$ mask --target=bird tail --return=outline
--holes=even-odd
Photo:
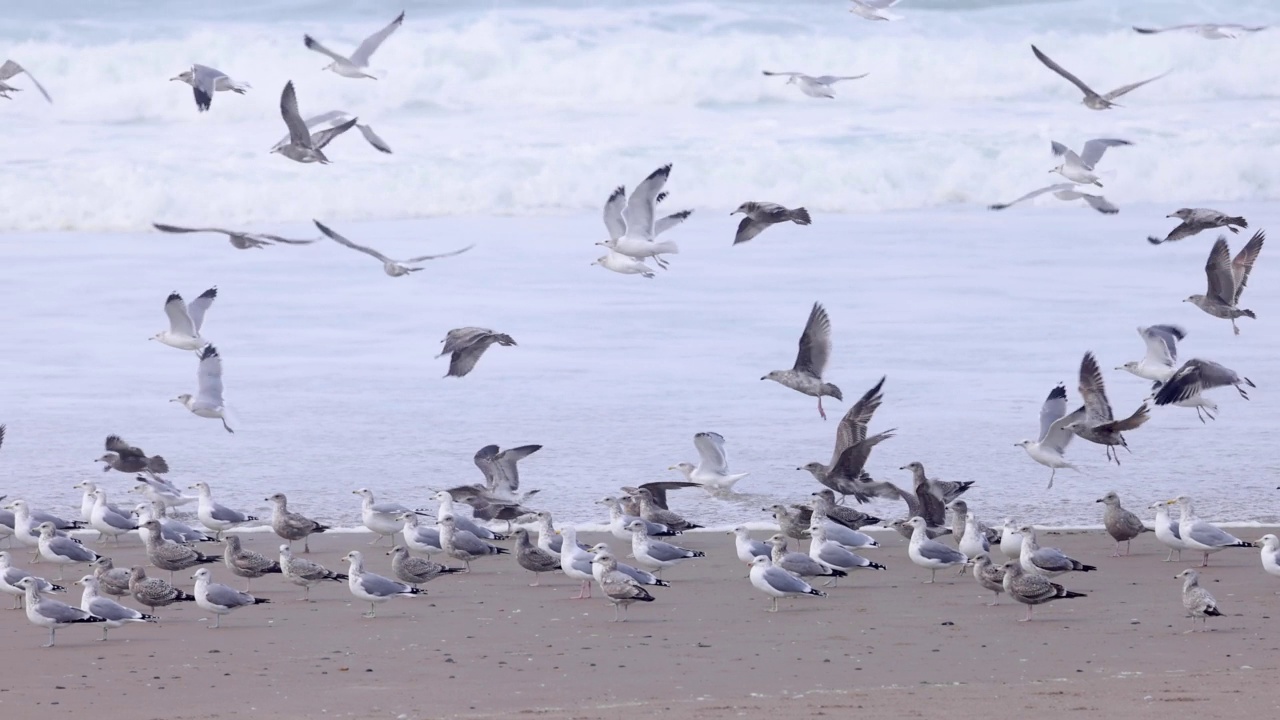
[[[689,551],[690,553],[689,557],[693,558],[700,557],[705,557],[705,553],[701,551]]]
[[[681,534],[681,531],[675,530],[668,528],[664,528],[663,530],[655,533],[651,533],[650,536],[655,537],[660,537],[675,536]]]
[[[496,552],[494,553],[499,555],[504,554],[510,554],[510,551],[504,548],[495,547]]]
[[[331,526],[316,525],[312,532],[315,533],[322,533],[333,528],[329,527]]]
[[[517,344],[515,340],[508,335],[504,334],[497,334],[495,337],[497,342],[502,346],[514,346]]]
[[[843,401],[842,391],[836,385],[829,383],[825,383],[821,386],[820,391],[821,395],[833,397],[837,400]]]
[[[76,619],[69,622],[76,623],[92,623],[105,622],[105,618],[97,616],[90,615],[89,617]]]
[[[1253,543],[1244,541],[1238,541],[1227,546],[1229,547],[1236,547],[1253,548],[1257,547]]]
[[[256,516],[246,515],[246,521],[257,521],[261,519]]]
[[[163,474],[169,472],[169,467],[166,461],[162,456],[157,455],[150,458],[148,462],[148,469],[153,473]]]
[[[1210,607],[1205,609],[1204,614],[1207,616],[1211,616],[1215,617],[1222,616],[1222,614],[1218,608],[1214,607]]]
[[[195,601],[196,598],[190,594],[180,590],[176,590],[177,594],[175,598],[175,602]]]
[[[1087,594],[1067,590],[1063,590],[1061,594],[1057,597],[1067,599],[1074,598],[1087,597]]]
[[[159,616],[144,613],[140,613],[140,619],[146,622],[158,622]]]
[[[272,601],[266,598],[259,598],[255,597],[253,605],[266,604]]]
[[[887,570],[886,566],[882,564],[874,562],[870,562],[867,567],[871,569],[880,570]]]
[[[207,564],[219,562],[222,558],[218,556],[207,556],[202,554],[197,557],[196,564]]]
[[[1245,309],[1241,311],[1241,316],[1248,317],[1252,319],[1256,319],[1256,315],[1253,310]]]
[[[1158,245],[1163,243],[1164,241],[1163,239],[1152,236],[1148,236],[1147,239],[1148,242],[1153,245]]]
[[[1246,219],[1242,217],[1229,217],[1224,219],[1228,226],[1238,226],[1241,228],[1248,228],[1248,224]],[[1232,232],[1238,232],[1237,229],[1229,227]]]
[[[440,570],[440,574],[449,574],[462,573],[466,571],[465,568],[444,567]]]
[[[349,580],[349,576],[347,574],[337,573],[330,572],[325,578],[326,579],[342,582],[345,582]]]
[[[655,578],[652,584],[656,586],[665,587],[670,587],[670,583],[661,579]]]
[[[820,597],[826,597],[828,593],[812,588],[811,587],[807,594],[808,594]]]
[[[1077,562],[1076,564],[1078,567],[1072,569],[1082,572],[1096,571],[1098,567]]]
[[[847,577],[848,573],[844,571],[833,568],[829,568],[829,576],[838,578],[842,577]]]
[[[665,241],[663,242],[657,243],[651,248],[654,252],[654,254],[679,254],[679,249],[677,243],[670,241]]]
[[[801,225],[811,225],[811,218],[806,208],[801,207],[788,211],[789,219],[796,224]]]

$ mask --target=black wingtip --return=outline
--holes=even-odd
[[[1158,245],[1164,243],[1163,239],[1158,238],[1153,236],[1148,236],[1147,239],[1148,242],[1153,245]]]
[[[669,176],[673,165],[669,163],[653,171],[645,180],[661,177],[665,178]]]
[[[217,295],[217,286],[215,285],[210,288],[202,293],[198,298],[216,299]]]
[[[212,344],[208,344],[203,349],[201,353],[200,359],[204,360],[219,356],[216,347]]]
[[[1047,400],[1062,399],[1066,399],[1065,385],[1063,383],[1059,383],[1056,387],[1051,390],[1048,396]]]

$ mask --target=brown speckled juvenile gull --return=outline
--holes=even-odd
[[[1185,578],[1181,595],[1182,603],[1191,621],[1191,629],[1185,632],[1190,633],[1195,632],[1195,619],[1202,619],[1202,630],[1207,629],[1207,617],[1217,617],[1222,615],[1213,596],[1198,584],[1199,573],[1193,569],[1185,569],[1174,578]]]
[[[1205,208],[1182,208],[1167,216],[1171,218],[1179,218],[1182,222],[1176,227],[1163,239],[1152,236],[1147,237],[1151,244],[1159,244],[1176,241],[1192,236],[1204,230],[1223,227],[1237,234],[1241,228],[1248,228],[1248,224],[1245,218],[1229,216],[1219,211]]]
[[[1119,548],[1121,542],[1125,542],[1126,548],[1125,556],[1129,554],[1131,540],[1144,532],[1152,532],[1137,515],[1121,507],[1120,500],[1116,492],[1111,491],[1095,502],[1106,504],[1103,519],[1105,529],[1115,541],[1115,549],[1111,557],[1120,557]]]
[[[615,621],[626,621],[626,607],[635,602],[653,602],[653,596],[631,577],[618,570],[616,561],[610,553],[602,552],[594,556],[592,563],[592,574],[601,590],[615,607]],[[617,612],[622,608],[622,616]]]
[[[478,327],[465,327],[450,330],[443,341],[444,345],[443,349],[436,357],[450,355],[450,365],[445,377],[463,377],[472,371],[479,359],[490,346],[496,343],[502,346],[517,346],[516,341],[509,335]]]
[[[1085,597],[1085,594],[1067,590],[1062,586],[1050,581],[1042,575],[1026,573],[1018,561],[1007,561],[1003,567],[1004,573],[1003,588],[1014,600],[1027,606],[1027,616],[1018,621],[1023,622],[1032,620],[1032,610],[1034,605],[1046,603],[1058,599]]]
[[[1205,294],[1188,296],[1183,302],[1191,302],[1209,315],[1230,320],[1235,335],[1241,334],[1235,320],[1240,317],[1257,318],[1252,310],[1239,308],[1239,301],[1253,267],[1265,241],[1265,232],[1258,230],[1235,257],[1231,258],[1228,244],[1224,236],[1220,236],[1214,243],[1205,266],[1207,289]]]
[[[741,244],[750,241],[772,225],[789,221],[799,225],[811,225],[811,217],[804,207],[790,209],[776,203],[759,201],[749,201],[741,204],[731,215],[743,212],[745,216],[737,228],[733,245]]]
[[[843,397],[839,388],[833,384],[824,382],[822,377],[828,363],[831,350],[831,326],[827,312],[821,303],[815,302],[799,341],[798,353],[792,369],[771,371],[760,380],[772,380],[784,386],[810,396],[818,398],[818,408],[821,418],[827,419],[822,404],[822,396],[830,396],[842,401]]]
[[[283,539],[291,542],[298,539],[304,539],[304,552],[309,552],[309,535],[326,531],[329,527],[297,513],[289,511],[285,494],[281,493],[276,493],[265,499],[273,504],[273,512],[271,520],[271,526],[274,532]]]

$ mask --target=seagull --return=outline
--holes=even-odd
[[[623,208],[624,187],[618,186],[610,196],[604,207],[603,219],[610,239],[596,243],[625,256],[638,260],[652,256],[658,266],[666,268],[667,263],[658,256],[664,254],[678,254],[679,249],[676,243],[668,241],[656,242],[655,238],[660,233],[656,210],[658,198],[670,175],[672,164],[667,164],[654,171],[634,189]],[[614,265],[622,265],[617,260]]]
[[[472,371],[482,354],[492,345],[496,343],[502,346],[514,346],[518,343],[510,336],[487,329],[474,327],[465,327],[450,330],[442,341],[445,345],[437,358],[447,354],[451,356],[449,369],[444,377],[463,377]]]
[[[219,419],[227,433],[234,433],[227,423],[225,406],[223,398],[222,369],[221,359],[215,347],[211,344],[205,346],[201,353],[198,369],[198,393],[194,397],[190,394],[181,394],[169,402],[179,402],[191,412],[199,417]]]
[[[886,378],[882,376],[879,382],[864,394],[846,413],[838,425],[835,446],[829,467],[814,461],[796,469],[809,471],[821,484],[842,495],[841,500],[851,494],[860,502],[865,502],[873,495],[866,484],[873,482],[864,469],[872,448],[881,442],[893,437],[894,428],[868,438],[867,428],[873,415],[883,400],[882,388]]]
[[[304,35],[304,45],[309,49],[327,56],[334,61],[324,68],[344,77],[356,79],[363,78],[377,79],[376,77],[365,72],[372,55],[393,32],[400,27],[404,19],[403,10],[392,22],[381,30],[365,39],[349,57],[345,57],[326,48],[309,35]]]
[[[778,612],[777,600],[782,597],[810,595],[820,597],[826,597],[826,593],[812,587],[795,575],[773,564],[770,557],[762,555],[753,558],[749,575],[750,581],[754,587],[772,598],[772,606],[767,612]]]
[[[1248,229],[1248,222],[1244,217],[1229,216],[1219,211],[1205,208],[1182,208],[1165,217],[1174,218],[1179,218],[1182,222],[1172,230],[1163,239],[1153,236],[1148,236],[1148,242],[1155,245],[1176,241],[1195,235],[1204,230],[1221,227],[1225,227],[1235,235],[1242,228]]]
[[[760,234],[771,225],[790,221],[798,225],[806,226],[811,224],[811,218],[807,210],[802,207],[790,209],[776,203],[760,201],[743,202],[731,215],[742,213],[746,215],[739,224],[734,240],[733,245],[748,242]]]
[[[621,274],[637,274],[650,279],[655,277],[655,273],[644,262],[622,254],[610,249],[607,254],[598,258],[591,263],[592,267],[598,265],[608,270]]]
[[[313,146],[317,149],[322,149],[334,139],[353,125],[359,130],[369,144],[382,153],[391,154],[392,150],[386,142],[375,133],[370,125],[357,123],[358,117],[338,109],[307,118],[304,122],[309,131],[318,128],[311,136]],[[273,153],[288,144],[291,136],[286,135],[272,149]]]
[[[325,165],[330,162],[315,142],[319,138],[324,145],[335,136],[344,132],[356,123],[354,118],[336,127],[322,131],[313,137],[300,115],[294,86],[291,80],[286,83],[282,92],[280,104],[282,117],[289,131],[289,144],[275,146],[270,153],[279,153],[290,159],[303,163],[318,162]]]
[[[1059,599],[1086,597],[1086,594],[1067,590],[1061,585],[1051,582],[1042,575],[1026,572],[1017,560],[1011,560],[1003,565],[1004,574],[1003,589],[1016,601],[1028,606],[1027,616],[1018,622],[1031,621],[1033,606]]]
[[[519,461],[542,449],[542,445],[526,445],[503,450],[497,445],[490,444],[483,447],[473,455],[473,462],[482,473],[485,481],[485,486],[465,486],[448,491],[451,495],[454,490],[477,492],[492,500],[524,500],[540,491],[534,490],[518,495],[520,484],[518,465]],[[455,495],[454,499],[462,500]]]
[[[1181,514],[1178,524],[1178,535],[1189,550],[1200,551],[1203,556],[1201,567],[1207,567],[1210,554],[1231,547],[1253,547],[1252,543],[1242,541],[1214,525],[1199,518],[1195,514],[1191,498],[1183,495],[1171,500],[1165,504],[1180,506]]]
[[[887,12],[887,9],[897,4],[900,0],[851,0],[850,12],[868,20],[879,21],[894,21],[902,19],[900,16]]]
[[[825,420],[826,416],[822,404],[822,396],[830,396],[843,401],[841,390],[833,384],[823,382],[822,375],[825,370],[831,349],[829,316],[821,303],[815,302],[800,338],[798,354],[792,369],[771,371],[760,380],[771,380],[804,394],[817,397],[820,416]]]
[[[169,329],[162,331],[151,338],[171,347],[191,351],[199,351],[207,345],[207,341],[201,337],[200,332],[205,314],[217,296],[217,286],[202,292],[189,306],[178,292],[171,292],[164,305],[164,310],[169,320]]]
[[[700,432],[694,435],[694,444],[700,456],[700,460],[697,466],[684,462],[667,468],[678,470],[690,481],[712,490],[721,491],[729,491],[737,481],[747,476],[750,473],[729,473],[727,454],[724,447],[725,438],[716,432]]]
[[[28,576],[19,580],[15,586],[25,591],[25,608],[28,619],[32,624],[48,628],[50,632],[49,642],[42,647],[53,647],[55,642],[56,629],[70,624],[104,622],[105,619],[58,601],[42,597],[39,578]]]
[[[1154,530],[1157,540],[1170,549],[1164,562],[1171,562],[1176,551],[1180,562],[1181,558],[1181,552],[1189,547],[1182,541],[1178,523],[1171,520],[1168,511],[1168,501],[1160,501],[1150,505],[1147,509],[1154,509],[1156,513],[1154,524]]]
[[[289,542],[299,539],[304,539],[304,552],[309,552],[309,534],[322,533],[332,528],[288,509],[287,498],[284,493],[275,493],[265,499],[273,505],[271,526],[276,535]]]
[[[906,522],[913,529],[907,553],[914,564],[931,570],[931,579],[925,583],[933,584],[938,569],[967,564],[969,560],[967,556],[955,549],[927,537],[926,529],[927,525],[924,518],[916,516]]]
[[[1253,543],[1255,547],[1260,548],[1260,560],[1265,572],[1276,577],[1280,577],[1280,541],[1275,534],[1267,534],[1257,540]]]
[[[1202,391],[1218,387],[1233,386],[1243,399],[1249,400],[1247,392],[1242,386],[1256,387],[1253,381],[1216,362],[1193,358],[1184,363],[1159,389],[1155,394],[1154,401],[1157,406],[1172,404],[1195,407],[1199,415],[1204,406],[1212,420],[1217,409],[1216,404],[1201,396]]]
[[[1069,557],[1058,548],[1039,546],[1034,526],[1026,524],[1018,527],[1018,532],[1022,537],[1022,544],[1018,562],[1023,570],[1030,574],[1039,574],[1049,578],[1074,571],[1084,572],[1097,571],[1097,566],[1088,565]]]
[[[1206,590],[1198,585],[1199,574],[1196,570],[1187,568],[1173,578],[1180,579],[1185,577],[1182,593],[1182,603],[1191,621],[1192,628],[1183,634],[1195,633],[1195,618],[1201,618],[1203,628],[1207,629],[1207,617],[1219,617],[1223,615],[1218,608],[1215,598]]]
[[[1146,327],[1138,327],[1137,332],[1143,339],[1147,347],[1147,352],[1141,361],[1130,361],[1115,369],[1125,370],[1141,378],[1154,381],[1157,388],[1175,374],[1177,355],[1177,342],[1186,338],[1186,331],[1179,326],[1162,324]]]
[[[395,597],[409,597],[428,594],[425,590],[372,573],[365,572],[362,552],[352,551],[342,558],[349,562],[348,584],[351,594],[357,598],[370,602],[370,611],[362,616],[370,619],[375,617],[376,603],[385,602]]]
[[[1068,414],[1065,387],[1061,383],[1051,390],[1040,411],[1040,433],[1038,441],[1024,440],[1015,445],[1023,448],[1034,461],[1052,469],[1048,487],[1052,488],[1054,478],[1057,469],[1068,468],[1079,472],[1078,468],[1065,460],[1064,452],[1074,436],[1073,432],[1065,427],[1070,423],[1075,421],[1075,414]]]
[[[1086,107],[1096,110],[1103,110],[1118,106],[1112,101],[1142,86],[1165,76],[1167,72],[1149,79],[1122,86],[1104,94],[1100,95],[1075,76],[1062,67],[1038,49],[1035,45],[1031,45],[1034,54],[1044,65],[1076,86],[1084,95],[1082,102]]]
[[[1093,352],[1086,352],[1082,360],[1079,376],[1079,390],[1085,405],[1071,413],[1065,427],[1083,439],[1106,447],[1108,460],[1114,459],[1119,466],[1118,452],[1113,453],[1112,447],[1129,448],[1121,432],[1138,428],[1149,419],[1148,406],[1144,403],[1129,417],[1122,420],[1116,420],[1106,395],[1102,375]]]
[[[1100,138],[1087,141],[1083,147],[1082,153],[1078,155],[1068,147],[1055,141],[1051,142],[1051,149],[1053,154],[1064,158],[1063,163],[1048,172],[1056,172],[1074,183],[1090,184],[1102,187],[1101,183],[1093,171],[1107,148],[1133,145],[1128,140]]]
[[[284,578],[295,584],[304,587],[304,600],[309,600],[309,590],[311,586],[318,584],[325,580],[344,582],[348,580],[348,575],[341,573],[336,573],[308,559],[295,557],[292,552],[289,544],[280,544],[279,549],[279,562]]]
[[[1269,26],[1247,26],[1239,24],[1225,24],[1206,23],[1202,24],[1186,24],[1160,28],[1150,28],[1133,26],[1133,30],[1140,34],[1156,34],[1174,31],[1185,31],[1195,33],[1206,39],[1236,39],[1247,33],[1253,33],[1265,30]]]
[[[164,458],[158,455],[148,457],[144,451],[139,448],[131,446],[116,435],[108,435],[105,441],[105,448],[108,452],[96,460],[105,463],[103,470],[105,472],[114,469],[121,472],[134,473],[145,471],[153,475],[169,472],[169,468]]]
[[[988,553],[984,552],[977,555],[972,561],[974,578],[984,588],[992,591],[995,595],[995,600],[986,606],[995,606],[999,603],[1000,594],[1004,592],[1003,581],[1005,574],[1003,566],[994,564]]]
[[[218,228],[188,228],[166,224],[153,223],[153,227],[163,232],[170,233],[198,233],[209,232],[227,235],[231,245],[237,249],[259,249],[275,243],[298,245],[314,243],[317,239],[308,239],[302,240],[285,238],[275,235],[263,233],[251,233],[227,230]]]
[[[1219,236],[1212,248],[1205,266],[1208,284],[1205,295],[1191,295],[1183,301],[1190,302],[1212,316],[1230,320],[1235,335],[1241,334],[1235,320],[1240,317],[1257,318],[1252,310],[1239,308],[1238,303],[1253,266],[1259,255],[1265,240],[1265,232],[1258,230],[1232,261],[1225,236]]]
[[[270,603],[269,599],[256,597],[223,584],[212,582],[212,574],[208,568],[200,568],[191,577],[196,581],[193,592],[197,606],[215,614],[215,624],[210,629],[220,629],[220,618],[238,608],[248,606]]]
[[[1125,542],[1126,546],[1125,557],[1129,554],[1131,540],[1145,532],[1151,532],[1153,528],[1148,528],[1137,515],[1121,507],[1120,500],[1116,492],[1111,491],[1095,502],[1106,504],[1103,518],[1105,530],[1116,542],[1112,557],[1119,557],[1119,542]]]
[[[47,101],[52,105],[52,99],[45,89],[28,70],[9,58],[0,67],[0,97],[9,98],[6,93],[11,92],[20,91],[21,89],[9,85],[5,82],[19,74],[26,74],[35,86]]]
[[[619,569],[616,559],[607,550],[593,556],[592,562],[592,575],[606,597],[615,606],[615,621],[626,621],[626,607],[635,602],[654,602],[653,596],[628,574]],[[622,608],[622,615],[619,619],[618,608]]]
[[[102,642],[108,639],[108,630],[120,627],[128,623],[137,623],[156,622],[159,618],[124,606],[109,598],[100,596],[100,583],[95,575],[86,575],[75,583],[84,587],[81,602],[81,610],[104,621]]]
[[[210,486],[205,481],[199,481],[189,487],[198,491],[198,502],[197,517],[204,526],[215,533],[215,539],[220,540],[223,532],[248,522],[256,521],[260,518],[227,507],[215,502],[212,497]]]
[[[1005,209],[1023,201],[1031,199],[1046,193],[1052,193],[1058,200],[1069,201],[1084,199],[1089,206],[1103,214],[1116,214],[1120,209],[1101,195],[1095,195],[1078,191],[1075,183],[1057,183],[1030,192],[1010,202],[989,205],[988,209],[996,211]]]
[[[392,260],[374,249],[356,244],[316,220],[312,220],[318,229],[326,236],[344,246],[362,252],[375,258],[382,262],[384,272],[391,277],[397,277],[423,270],[423,267],[409,267],[413,265],[435,259],[459,255],[473,248],[474,244],[449,252],[438,254],[413,257],[402,261]]]
[[[193,64],[189,69],[170,79],[170,81],[182,81],[192,87],[197,108],[200,113],[210,109],[214,93],[218,91],[231,91],[239,94],[243,94],[252,87],[247,83],[242,83],[234,80],[220,70],[199,64]]]
[[[817,77],[798,72],[787,71],[781,72],[774,72],[765,70],[761,72],[766,76],[788,76],[787,84],[796,84],[802,93],[810,97],[831,99],[835,98],[833,84],[840,81],[860,79],[866,77],[869,73],[852,76],[837,76],[825,75]]]

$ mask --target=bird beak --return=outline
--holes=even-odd
[[[796,470],[799,471],[804,470],[804,468],[802,467],[797,467]]]
[[[1264,544],[1262,540],[1257,540],[1252,543],[1254,547],[1256,547],[1260,548],[1264,547]]]
[[[176,81],[181,80],[181,77],[180,76],[176,76],[169,79],[171,81]]]
[[[767,376],[764,376],[759,379],[761,380],[766,380],[768,379]]]
[[[906,466],[902,466],[898,469],[902,470],[906,470],[907,468]]]
[[[666,469],[670,470],[674,470],[677,469],[676,466],[672,465],[674,466],[670,466]]]
[[[1174,214],[1170,214],[1165,216],[1167,217],[1165,218],[1173,218],[1178,217]]]
[[[1096,503],[1100,503],[1103,502],[1103,499],[1099,499],[1095,500]]]

